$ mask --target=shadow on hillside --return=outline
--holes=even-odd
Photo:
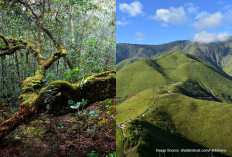
[[[176,86],[176,91],[174,91],[182,94],[193,98],[198,99],[213,101],[221,101],[217,98],[211,93],[206,90],[203,85],[201,85],[195,81],[193,80],[188,80],[184,82],[180,86]]]
[[[141,157],[162,156],[168,157],[169,156],[179,156],[177,157],[191,156],[195,157],[196,156],[201,157],[210,156],[225,157],[227,156],[222,154],[216,153],[201,153],[199,152],[195,153],[193,152],[189,153],[185,153],[181,152],[180,153],[181,149],[201,149],[199,150],[205,149],[209,149],[207,148],[202,146],[178,135],[173,134],[165,130],[159,128],[148,122],[139,120],[135,120],[137,121],[132,122],[132,128],[128,128],[130,131],[132,136],[137,133],[139,132],[139,137],[137,147],[137,152]],[[168,152],[164,153],[157,152],[158,150],[156,149],[165,149],[163,150],[172,149],[177,149],[180,151],[178,152],[172,153]],[[133,136],[132,139],[134,139]]]
[[[221,75],[225,77],[230,80],[232,80],[232,77],[230,76],[222,70],[222,68],[218,66],[218,65],[213,62],[210,62],[210,59],[206,60],[204,60],[215,66],[216,69],[213,68],[208,65],[195,56],[190,54],[186,54],[186,56],[203,64],[208,67],[208,68]]]

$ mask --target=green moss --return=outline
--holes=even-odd
[[[96,74],[92,76],[90,76],[83,80],[76,82],[78,83],[73,84],[73,86],[78,87],[76,88],[81,87],[85,84],[88,83],[88,84],[92,84],[98,81],[103,81],[108,79],[112,79],[112,78],[116,79],[116,75],[115,71],[106,71],[108,72],[104,72]]]
[[[108,74],[108,70],[107,72],[102,72],[95,75],[95,76],[99,77],[103,77],[107,75]]]
[[[108,71],[99,73],[93,76],[98,77],[106,77],[104,76],[115,74],[115,70],[111,70],[113,71]]]
[[[33,97],[34,98],[36,95],[37,97],[37,94],[32,92],[28,92],[30,93],[25,93],[21,95],[20,94],[20,99],[22,99],[24,101],[31,101]]]
[[[60,107],[65,110],[65,106],[64,106],[66,102],[61,101],[63,100],[59,100],[59,102],[55,102],[59,99],[64,95],[69,99],[73,98],[74,99],[79,99],[75,96],[79,95],[83,94],[78,92],[84,92],[78,89],[81,87],[81,89],[84,85],[88,83],[88,85],[86,86],[90,85],[89,83],[95,83],[95,81],[105,81],[104,77],[99,77],[91,76],[86,79],[75,84],[72,84],[68,82],[59,80],[57,81],[51,82],[47,87],[43,88],[41,89],[43,80],[44,78],[42,74],[41,75],[42,71],[37,71],[37,75],[36,76],[27,78],[23,83],[23,93],[20,97],[20,99],[25,102],[21,105],[25,105],[31,109],[34,107],[36,108],[40,107],[40,109],[45,109],[47,105],[55,105],[58,107]],[[94,93],[88,97],[94,97]],[[39,90],[40,88],[41,90],[38,92],[35,90]],[[81,85],[82,86],[78,87],[77,86],[77,85]],[[86,92],[85,90],[84,93]],[[99,95],[101,94],[100,92]]]
[[[37,89],[41,87],[42,87],[42,85],[44,81],[44,76],[42,74],[39,74],[35,75],[36,76],[25,78],[27,79],[23,81],[22,89],[23,93],[32,92],[33,92]],[[39,72],[38,72],[36,73],[41,73]]]
[[[68,90],[73,90],[74,92],[75,88],[75,85],[72,84],[68,82],[59,80],[58,81],[54,81],[49,84],[48,88],[56,88],[61,90],[70,89]]]

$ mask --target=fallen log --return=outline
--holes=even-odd
[[[22,104],[21,102],[18,112],[11,118],[1,123],[0,128],[0,139],[2,139],[13,131],[19,126],[24,123],[27,123],[31,121],[36,118],[39,114],[44,112],[57,115],[64,114],[70,111],[70,105],[68,104],[68,100],[71,100],[75,102],[78,102],[84,99],[88,100],[88,104],[103,100],[109,98],[113,98],[116,94],[116,82],[115,71],[109,71],[94,75],[82,80],[74,84],[70,84],[69,82],[63,81],[55,81],[50,83],[47,87],[43,88],[39,91],[38,90],[42,83],[41,79],[37,80],[33,78],[29,79],[39,84],[33,86],[29,80],[29,82],[25,81],[23,90],[24,92],[21,97]]]

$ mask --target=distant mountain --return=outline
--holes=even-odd
[[[216,66],[220,67],[222,69],[227,73],[232,76],[232,39],[229,40],[224,42],[218,42],[206,44],[203,44],[186,40],[181,41],[177,41],[165,44],[159,45],[144,45],[132,44],[128,44],[120,43],[122,44],[117,44],[117,68],[118,70],[122,68],[124,66],[134,62],[135,61],[143,59],[152,58],[167,52],[179,50],[189,54],[192,54],[200,56],[207,60]]]
[[[137,57],[150,58],[155,56],[166,51],[168,51],[172,49],[176,46],[178,45],[178,46],[182,45],[185,46],[187,42],[188,43],[190,42],[186,40],[182,40],[184,41],[177,41],[165,44],[159,45],[146,45],[132,44],[120,43],[116,45],[117,56],[117,63],[118,63],[126,59],[133,58],[133,57]]]
[[[155,148],[162,149],[196,149],[209,148],[226,149],[226,155],[232,155],[232,134],[231,130],[232,126],[232,81],[231,77],[219,68],[208,61],[198,56],[178,51],[167,53],[154,58],[138,61],[125,66],[117,72],[117,96],[119,100],[117,104],[117,124],[126,126],[122,134],[121,130],[117,130],[117,152],[129,156],[156,156]],[[221,153],[214,156],[223,156]],[[193,152],[192,157],[197,155]],[[198,152],[197,156],[201,156]]]

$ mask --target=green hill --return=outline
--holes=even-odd
[[[166,51],[170,51],[170,49],[172,49],[178,45],[179,46],[183,45],[184,47],[189,41],[184,40],[182,41],[177,41],[165,44],[159,45],[147,45],[131,44],[121,43],[116,45],[116,49],[117,53],[116,56],[117,58],[116,63],[118,63],[124,60],[131,58],[135,58],[139,57],[146,58],[150,58],[160,54],[161,53]]]
[[[131,63],[136,60],[146,59],[158,56],[161,54],[173,51],[179,50],[189,54],[193,54],[201,57],[207,60],[214,65],[219,67],[224,70],[224,71],[230,75],[232,75],[232,60],[231,62],[232,54],[232,39],[230,39],[230,40],[222,42],[218,42],[206,44],[188,41],[187,40],[181,41],[177,41],[165,44],[159,45],[147,45],[129,44],[121,43],[117,44],[117,69],[121,69],[122,67]],[[120,62],[124,61],[124,63],[123,64]]]
[[[151,155],[156,156],[155,148],[168,148],[173,149],[190,148],[201,149],[206,148],[223,149],[227,149],[226,155],[232,155],[232,131],[232,107],[231,102],[232,88],[232,81],[230,77],[218,67],[203,59],[195,56],[178,51],[167,53],[153,59],[138,61],[134,63],[127,65],[117,72],[117,97],[125,99],[117,104],[117,124],[125,124],[127,128],[123,130],[124,134],[118,133],[119,137],[117,150],[123,150],[127,156],[147,156]],[[221,154],[215,154],[218,156],[224,156]],[[200,155],[192,153],[193,156]]]
[[[231,102],[232,82],[229,76],[218,68],[207,61],[198,57],[184,53],[179,51],[168,53],[153,59],[145,60],[136,62],[127,66],[126,66],[117,72],[117,97],[123,97],[136,94],[146,89],[153,89],[163,91],[180,92],[189,96],[193,95],[195,97],[198,95],[204,97],[209,100],[214,100],[218,99],[225,102]]]

